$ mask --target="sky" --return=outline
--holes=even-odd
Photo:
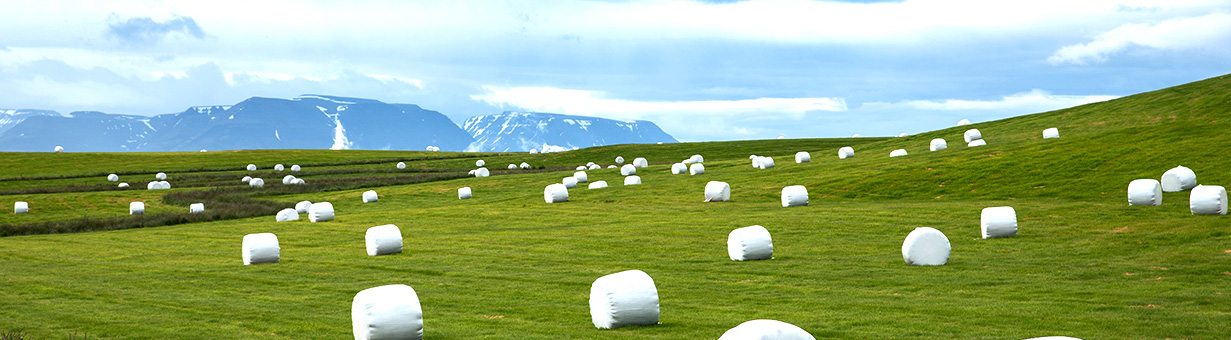
[[[651,120],[681,141],[873,136],[917,133],[954,126],[960,119],[981,122],[1102,101],[1231,73],[1231,0],[1001,0],[812,1],[806,0],[693,1],[683,0],[524,1],[472,0],[434,1],[191,0],[51,1],[3,1],[0,8],[0,109],[49,109],[64,113],[83,110],[142,115],[182,112],[190,106],[235,104],[250,97],[292,98],[302,94],[327,94],[415,104],[444,114],[459,123],[472,116],[512,110],[572,114],[624,120]]]

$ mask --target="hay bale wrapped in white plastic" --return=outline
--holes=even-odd
[[[362,199],[363,203],[368,203],[377,202],[379,198],[376,192],[372,190],[370,190],[362,193]]]
[[[531,165],[525,162],[523,162],[518,166],[522,169],[527,169],[531,168]]]
[[[458,189],[458,198],[461,199],[467,199],[472,198],[472,189],[469,187],[463,187]]]
[[[509,165],[508,163],[507,169],[512,170],[518,169],[518,166],[515,164],[510,163]]]
[[[855,152],[852,147],[848,146],[847,146],[840,148],[838,151],[838,155],[839,159],[843,159],[850,158],[855,156]]]
[[[630,270],[604,276],[597,279],[592,284],[589,301],[592,322],[598,329],[610,329],[633,325],[653,325],[659,323],[659,299],[657,290],[653,280],[649,275],[640,270]]]
[[[53,150],[56,153],[60,153],[64,152],[64,148],[61,146],[58,145],[54,147]]]
[[[356,294],[352,304],[352,327],[355,340],[423,340],[423,313],[419,298],[413,288],[405,285],[397,284],[375,287],[363,290]]]
[[[601,165],[593,164],[588,167],[588,170],[597,170],[602,169],[602,167]],[[610,167],[614,168],[614,164]]]
[[[1193,189],[1197,184],[1195,172],[1189,168],[1182,166],[1177,166],[1177,167],[1165,171],[1161,178],[1162,190],[1165,192],[1177,192]]]
[[[775,161],[770,157],[764,156],[765,157],[760,157],[756,158],[759,160],[757,163],[759,169],[769,169],[775,167]]]
[[[579,171],[575,172],[573,177],[577,180],[578,183],[584,183],[588,182],[588,176],[586,172],[584,171]]]
[[[365,235],[367,254],[370,256],[375,256],[399,253],[403,251],[403,239],[399,229],[396,225],[388,224],[369,228]]]
[[[250,187],[256,188],[260,188],[264,186],[264,181],[260,178],[252,178],[249,182]]]
[[[977,129],[971,129],[964,132],[964,138],[965,142],[969,143],[973,141],[982,139],[981,132]]]
[[[119,180],[119,176],[116,174],[109,174],[107,178],[108,181],[114,182],[118,182]]]
[[[396,168],[399,169],[404,169],[406,168],[406,164],[403,162],[399,162],[396,164]]]
[[[301,201],[296,204],[295,206],[295,210],[299,213],[307,213],[309,208],[313,203],[309,201],[304,200],[306,201]]]
[[[284,164],[277,164],[273,167],[275,171],[284,171],[285,169],[286,168],[282,165]]]
[[[971,123],[971,121],[965,118],[962,118],[957,124],[957,126],[970,125]]]
[[[557,203],[564,202],[568,201],[568,189],[565,184],[561,184],[557,183],[546,186],[544,190],[544,196],[546,203]]]
[[[890,152],[889,157],[895,157],[906,156],[908,152],[904,149],[897,149]]]
[[[742,323],[736,327],[729,330],[722,335],[718,340],[816,340],[813,336],[801,328],[791,324],[775,320],[763,320],[753,320]]]
[[[287,208],[278,212],[276,216],[276,222],[282,222],[299,220],[299,214],[297,210],[291,208]]]
[[[588,189],[596,189],[607,188],[608,186],[606,182],[604,181],[596,181],[588,184]]]
[[[634,176],[629,176],[625,177],[624,181],[624,185],[640,185],[641,183],[641,178],[636,175],[632,175]]]
[[[1059,138],[1058,128],[1049,128],[1042,131],[1043,137],[1044,139],[1055,138]]]
[[[29,212],[29,207],[27,202],[21,201],[17,201],[14,205],[14,214],[24,214]]]
[[[930,151],[936,151],[943,150],[947,149],[947,143],[945,139],[941,138],[936,138],[930,141]]]
[[[297,172],[301,171],[301,167],[300,166],[296,164],[297,165],[292,165],[290,169],[293,172]]]
[[[594,162],[587,162],[586,166],[589,167],[594,167],[592,166],[598,165]]]
[[[565,186],[567,188],[576,188],[578,183],[577,179],[575,177],[569,176],[571,177],[564,177],[562,180],[561,184]]]
[[[620,171],[622,176],[628,176],[635,175],[636,173],[636,167],[630,164],[626,164],[620,167]]]
[[[704,174],[705,172],[705,168],[703,164],[699,163],[694,163],[689,166],[689,174],[692,175],[697,175]]]
[[[439,147],[435,146],[427,146],[426,149],[426,151],[437,152],[441,150]]]
[[[702,163],[705,161],[704,160],[703,156],[699,154],[696,154],[692,156],[688,159],[693,163]]]
[[[617,166],[615,165],[608,165],[607,168],[612,169],[617,168]]]
[[[171,189],[171,186],[169,182],[165,181],[160,181],[159,183],[158,181],[159,189]]]
[[[194,204],[190,204],[190,213],[203,213],[205,209],[204,204],[202,203],[192,203]]]
[[[295,178],[291,184],[298,185],[302,185],[306,183],[302,178]]]
[[[131,202],[130,205],[130,215],[143,215],[145,210],[145,207],[143,202]]]
[[[615,161],[617,164],[621,164],[624,163],[625,159],[621,156],[617,156],[615,159]]]
[[[785,187],[781,190],[781,202],[783,207],[804,206],[808,206],[809,200],[807,190],[803,185],[794,185]]]
[[[1128,201],[1130,205],[1156,206],[1160,206],[1163,196],[1162,187],[1158,180],[1150,179],[1137,179],[1130,182],[1127,191]]]
[[[728,253],[731,260],[738,261],[763,260],[772,258],[773,252],[773,246],[771,236],[767,229],[759,225],[745,227],[736,229],[730,232],[728,238]]]
[[[159,183],[156,181],[152,181],[147,183],[147,190],[154,190],[159,189]]]
[[[285,185],[288,185],[293,183],[296,178],[295,176],[291,175],[287,175],[282,179],[282,183]]]
[[[475,162],[475,166],[478,167],[484,167],[485,165],[485,161],[481,159]]]
[[[986,141],[982,139],[978,139],[980,140],[975,140],[968,143],[968,147],[973,147],[984,146],[986,145]]]
[[[706,184],[704,194],[705,202],[709,202],[730,201],[730,186],[727,182],[711,181]]]
[[[798,163],[803,163],[810,162],[811,158],[809,153],[804,151],[800,151],[795,154],[795,161],[798,165]]]
[[[634,158],[633,165],[636,167],[640,168],[644,168],[648,167],[648,161],[644,158],[639,158]]]
[[[674,163],[671,168],[672,175],[673,174],[683,174],[687,172],[688,170],[688,166],[683,163]]]
[[[579,166],[574,169],[578,171],[583,171],[588,169],[588,167],[583,165],[584,166]]]
[[[265,263],[275,263],[279,262],[280,256],[280,247],[276,235],[272,233],[259,233],[245,235],[242,242],[242,258],[245,265],[249,265]]]
[[[254,164],[249,164],[246,166],[246,170],[249,171],[255,171],[257,170],[257,166]]]
[[[335,211],[333,205],[329,202],[317,202],[310,205],[307,213],[309,221],[314,223],[333,220],[335,217]]]
[[[118,186],[120,188],[127,188],[131,186],[127,183],[119,183]]]
[[[244,183],[250,183],[250,182],[252,178],[251,176],[245,176],[240,180]]]
[[[1015,210],[1011,207],[1006,206],[1004,207],[994,207],[984,208],[981,213],[981,222],[982,238],[986,239],[991,238],[1008,237],[1015,236],[1018,228]]]
[[[475,169],[475,174],[474,172],[475,177],[488,177],[490,176],[490,172],[486,167],[482,168]]]
[[[919,227],[910,232],[904,242],[902,248],[902,254],[906,263],[910,265],[945,265],[950,256],[951,246],[946,236],[938,230],[928,227]]]
[[[852,135],[851,138],[860,138],[861,136],[860,134],[856,133]]]
[[[1228,196],[1225,187],[1214,185],[1199,185],[1190,191],[1190,210],[1193,215],[1226,215],[1228,207]]]
[[[155,175],[155,176],[157,180],[162,181],[166,180],[167,178],[167,177],[166,173],[162,172],[160,172]]]

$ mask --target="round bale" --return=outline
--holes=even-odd
[[[694,163],[689,166],[689,174],[692,175],[697,175],[704,174],[705,172],[705,168],[703,164],[699,163]]]
[[[1003,207],[994,207],[984,208],[981,213],[981,222],[982,238],[986,239],[990,238],[1009,237],[1016,235],[1018,227],[1015,210],[1011,207],[1005,206]]]
[[[728,253],[731,260],[738,261],[761,260],[772,258],[773,252],[773,246],[771,236],[767,229],[759,225],[745,227],[736,229],[730,232],[728,238]]]
[[[1228,197],[1226,189],[1222,186],[1212,185],[1199,185],[1190,191],[1190,210],[1193,215],[1226,215],[1228,206]]]
[[[946,264],[950,256],[951,248],[949,241],[943,233],[933,228],[927,227],[919,227],[910,232],[904,242],[902,248],[902,254],[906,263],[910,265],[941,265]]]
[[[807,189],[801,185],[785,186],[781,192],[781,202],[783,207],[808,206],[809,200]]]
[[[947,143],[945,139],[941,138],[936,138],[930,141],[930,151],[936,151],[943,150],[947,149]]]
[[[276,216],[276,222],[283,222],[290,221],[299,220],[298,210],[290,208],[286,208],[278,212]]]
[[[1178,166],[1168,170],[1162,175],[1161,180],[1162,190],[1165,192],[1177,192],[1193,189],[1197,184],[1195,172],[1189,168],[1182,166]]]
[[[310,205],[308,209],[308,215],[309,221],[314,223],[333,220],[335,217],[335,211],[333,205],[329,202],[317,202]]]
[[[592,283],[589,302],[593,325],[600,329],[610,329],[633,325],[653,325],[659,323],[659,299],[657,290],[653,280],[649,275],[640,270],[631,270],[602,276]]]
[[[620,171],[622,176],[626,176],[635,175],[636,173],[636,167],[630,164],[626,164],[620,167]]]
[[[800,163],[805,163],[810,162],[811,158],[809,153],[804,151],[800,151],[795,154],[795,161],[797,164]]]
[[[467,199],[472,198],[472,189],[469,187],[463,187],[458,189],[458,198],[461,199]]]
[[[813,336],[801,328],[791,324],[775,320],[763,320],[753,320],[742,323],[736,327],[729,330],[722,335],[718,340],[816,340]]]
[[[704,194],[705,202],[709,202],[730,201],[730,186],[728,183],[719,181],[711,181],[706,184]]]
[[[378,200],[378,196],[376,192],[372,190],[370,190],[362,193],[362,199],[363,203],[368,203],[377,202]]]
[[[399,229],[396,225],[388,224],[369,228],[365,235],[367,254],[370,256],[374,256],[401,253],[403,249],[403,239]]]
[[[354,339],[359,340],[382,340],[386,339],[409,340],[421,340],[423,336],[423,314],[420,302],[414,289],[405,285],[398,284],[375,287],[363,290],[356,294],[352,304],[352,324]]]
[[[1162,186],[1158,180],[1150,179],[1137,179],[1130,182],[1127,191],[1128,201],[1130,205],[1160,206],[1163,196]]]
[[[275,263],[279,262],[280,256],[280,247],[276,235],[272,233],[245,234],[242,243],[242,258],[245,265],[249,265],[265,263]]]
[[[563,184],[556,183],[546,186],[544,190],[544,196],[546,203],[557,203],[564,202],[568,201],[568,188]]]
[[[641,179],[639,176],[633,175],[634,176],[629,176],[625,177],[624,181],[624,185],[640,185],[641,183]]]

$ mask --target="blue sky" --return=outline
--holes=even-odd
[[[232,104],[253,96],[288,98],[311,92],[415,104],[444,113],[455,121],[505,110],[525,110],[653,121],[681,141],[894,135],[945,128],[964,118],[977,122],[1095,102],[1231,73],[1231,2],[1224,0],[1151,1],[1147,0],[1019,1],[932,0],[835,2],[798,0],[734,1],[637,0],[627,1],[144,1],[5,1],[0,10],[0,108],[29,108],[150,115],[182,111],[192,105]]]

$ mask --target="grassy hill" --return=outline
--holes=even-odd
[[[21,330],[36,337],[59,338],[80,332],[99,339],[333,339],[350,337],[349,303],[358,290],[397,282],[415,287],[423,304],[427,339],[716,339],[726,330],[750,319],[774,319],[796,324],[819,338],[1014,339],[1060,334],[1088,339],[1214,339],[1226,336],[1231,315],[1231,220],[1226,216],[1192,216],[1188,211],[1188,192],[1166,193],[1161,207],[1127,206],[1125,188],[1133,178],[1155,178],[1178,164],[1194,169],[1201,184],[1230,185],[1231,75],[1170,88],[1067,109],[894,138],[772,140],[598,147],[554,154],[484,154],[377,151],[282,150],[143,154],[33,153],[0,155],[0,200],[10,212],[13,200],[31,202],[32,214],[0,215],[0,224],[16,225],[123,216],[130,201],[145,200],[154,214],[187,210],[186,205],[159,200],[166,192],[115,189],[103,176],[120,171],[122,180],[141,187],[158,171],[168,172],[177,193],[226,189],[288,206],[300,200],[334,202],[337,221],[276,223],[268,216],[101,232],[0,237],[0,330]],[[655,279],[662,312],[661,325],[596,331],[589,321],[587,297],[594,278],[627,269],[642,269]],[[586,162],[611,165],[615,156],[648,158],[652,167],[638,170],[644,185],[625,187],[617,169],[589,170],[590,181],[607,180],[610,189],[572,189],[569,203],[544,204],[541,190]],[[954,248],[948,265],[936,267],[905,266],[900,251],[903,238],[917,226],[944,231]],[[726,258],[726,234],[737,227],[763,225],[774,235],[774,260],[735,262]],[[277,233],[283,258],[278,264],[242,266],[238,252],[243,234]],[[980,240],[980,209],[1008,205],[1017,209],[1019,234],[1012,238]],[[405,253],[371,258],[364,254],[363,235],[368,227],[393,223],[403,230]],[[267,170],[275,163],[302,165],[307,186],[290,190],[272,182],[286,174]],[[786,185],[806,185],[812,201],[808,207],[781,208],[778,193]],[[696,153],[706,156],[704,176],[670,175],[669,165]],[[702,203],[703,186],[712,179],[732,184],[732,202]],[[967,149],[960,136],[968,128],[979,128],[989,145]],[[494,177],[456,179],[484,158]],[[772,156],[778,166],[764,171],[751,168],[748,154]],[[264,189],[247,189],[237,178],[254,174],[270,182]],[[410,184],[383,185],[413,174],[442,174]],[[928,152],[932,138],[948,139],[949,150]],[[853,145],[857,157],[839,161],[837,148]],[[360,203],[361,191],[378,190],[380,202]],[[473,187],[474,199],[456,200],[456,188]],[[812,152],[812,163],[794,164],[796,151]],[[1042,140],[1042,129],[1058,127],[1062,138]],[[534,171],[503,170],[508,163],[534,164]],[[890,159],[887,153],[901,147],[910,155]],[[250,162],[263,167],[256,174],[241,170]],[[406,161],[407,171],[392,167]]]

